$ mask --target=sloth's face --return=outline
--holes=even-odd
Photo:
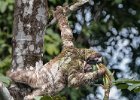
[[[101,54],[97,53],[95,53],[91,55],[85,60],[84,72],[92,72],[94,68],[93,69],[93,65],[95,65],[103,62],[102,59],[102,58]]]
[[[90,64],[94,65],[92,64],[102,63],[103,62],[102,59],[102,55],[98,53],[96,53],[91,55],[86,59],[86,63],[92,65]]]

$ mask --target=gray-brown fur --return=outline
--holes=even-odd
[[[32,98],[37,95],[49,94],[50,95],[55,94],[60,91],[65,87],[68,86],[72,86],[77,87],[86,84],[89,80],[93,81],[99,77],[101,76],[99,74],[103,75],[105,73],[105,69],[99,70],[95,72],[85,72],[84,69],[86,62],[85,62],[87,58],[91,55],[94,55],[99,54],[94,51],[87,49],[67,48],[69,49],[64,49],[59,55],[52,60],[46,64],[40,69],[36,70],[37,69],[31,70],[18,70],[8,74],[8,76],[12,78],[14,81],[26,84],[35,89],[37,89],[30,95],[26,97],[31,98]]]

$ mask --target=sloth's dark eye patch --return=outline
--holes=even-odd
[[[102,63],[102,55],[98,53],[96,54],[94,54],[88,57],[86,61],[88,65],[89,64],[93,64]]]

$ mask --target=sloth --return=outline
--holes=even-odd
[[[92,81],[96,80],[97,78],[102,76],[105,72],[105,69],[94,71],[92,69],[92,65],[99,63],[101,63],[101,58],[102,56],[98,53],[92,50],[88,49],[80,49],[72,47],[71,48],[67,48],[62,50],[62,51],[58,56],[51,60],[47,63],[40,69],[28,70],[17,70],[13,72],[9,72],[8,75],[10,78],[16,82],[23,83],[28,85],[34,89],[32,93],[29,95],[25,96],[25,99],[33,99],[33,97],[40,95],[48,94],[49,95],[53,95],[57,93],[66,87],[66,86],[71,87],[78,87],[85,84],[89,84],[89,80]]]
[[[66,13],[67,12],[65,8],[65,7],[58,6],[56,9],[55,13],[54,11],[54,16],[57,20],[61,31],[61,36],[63,44],[63,48],[60,54],[53,59],[51,60],[40,68],[33,67],[35,68],[31,69],[20,69],[18,68],[13,71],[13,70],[8,71],[7,74],[13,81],[17,83],[21,83],[25,84],[29,86],[33,89],[30,94],[27,95],[23,98],[26,100],[30,100],[34,98],[36,96],[48,94],[46,95],[55,95],[66,87],[80,87],[81,85],[90,84],[91,81],[95,81],[96,80],[100,77],[104,75],[106,71],[106,69],[105,67],[101,67],[100,70],[92,70],[92,65],[95,65],[103,62],[101,61],[102,57],[101,54],[100,54],[95,51],[88,49],[82,48],[78,48],[74,47],[74,44],[72,40],[73,38],[72,31],[69,26],[68,23],[65,12]]]

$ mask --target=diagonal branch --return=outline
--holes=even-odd
[[[65,13],[67,15],[68,15],[72,12],[77,11],[75,10],[81,9],[79,8],[90,1],[91,0],[79,0],[79,2],[77,2],[74,4],[70,6],[67,6],[67,5],[64,7],[63,8],[65,12],[62,13]],[[48,27],[56,23],[57,20],[55,16],[48,24],[46,27]],[[51,14],[50,16],[52,16]]]

